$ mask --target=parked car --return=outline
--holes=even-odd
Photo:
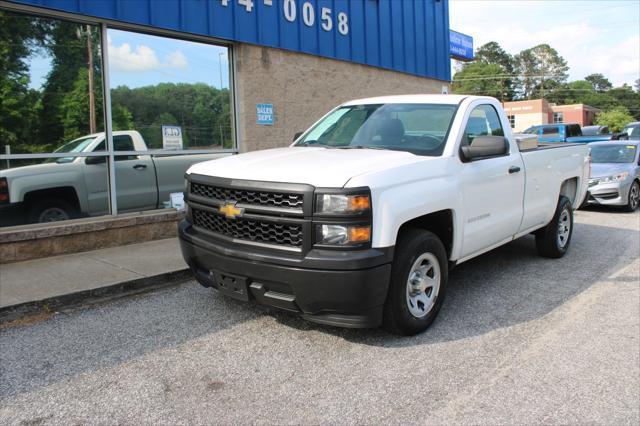
[[[588,143],[598,141],[612,140],[616,136],[612,134],[598,134],[584,135],[579,124],[573,123],[557,123],[555,124],[548,124],[533,126],[525,130],[523,133],[538,135],[538,141],[548,143],[562,142],[577,143]]]
[[[626,125],[623,129],[623,133],[627,134],[627,138],[630,140],[640,140],[640,122],[633,122]]]
[[[39,164],[0,170],[0,189],[9,196],[0,200],[0,214],[18,216],[28,223],[59,221],[82,216],[102,215],[109,213],[107,157],[79,157],[72,154],[105,151],[105,133],[98,133],[81,137],[64,145],[55,152],[69,153],[70,157],[54,158]],[[129,212],[160,208],[170,198],[169,194],[183,191],[184,173],[190,165],[221,156],[207,154],[203,155],[137,155],[117,156],[115,163],[115,177],[117,188],[117,202],[120,212]],[[147,146],[138,131],[115,131],[113,135],[114,148],[118,151],[147,151]]]
[[[244,301],[253,300],[300,314],[309,321],[345,327],[375,327],[381,324],[398,334],[415,334],[429,327],[443,304],[450,268],[524,235],[535,233],[537,249],[542,256],[557,258],[567,253],[573,230],[573,210],[585,197],[589,173],[587,145],[547,143],[521,152],[499,101],[493,98],[455,95],[408,95],[355,100],[336,107],[304,133],[290,147],[253,152],[195,165],[187,171],[187,218],[178,226],[182,252],[196,279],[206,287],[216,288],[222,293]]]
[[[587,126],[581,127],[581,131],[583,136],[609,135],[612,133],[609,130],[608,126],[594,125],[590,126]]]
[[[589,181],[589,187],[587,203],[612,206],[622,206],[628,211],[635,211],[640,204],[640,163],[638,146],[640,141],[615,141],[617,142],[595,143],[589,144],[591,155],[591,175]]]

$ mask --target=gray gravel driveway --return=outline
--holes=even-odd
[[[640,215],[592,209],[576,212],[577,223],[569,255],[556,261],[537,257],[532,237],[526,237],[459,266],[451,273],[449,293],[439,317],[427,333],[409,338],[394,337],[379,330],[347,330],[314,325],[288,314],[227,299],[192,282],[141,295],[62,312],[43,322],[0,330],[0,424],[80,423],[123,424],[260,424],[371,423],[418,424],[472,424],[559,423],[640,424]]]

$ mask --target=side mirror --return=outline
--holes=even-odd
[[[305,132],[298,132],[296,133],[295,134],[293,138],[293,141],[295,141]]]
[[[90,165],[94,165],[99,164],[106,163],[107,159],[107,157],[105,156],[99,156],[97,157],[87,157],[85,160],[85,164]]]
[[[470,145],[461,147],[461,152],[465,161],[472,161],[476,159],[499,156],[506,155],[509,147],[506,138],[501,136],[478,136],[473,139]]]

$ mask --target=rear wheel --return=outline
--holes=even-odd
[[[638,181],[634,181],[631,186],[629,192],[628,197],[628,201],[625,207],[625,211],[634,212],[639,207],[640,203],[640,185]]]
[[[391,280],[384,312],[384,328],[395,334],[410,335],[419,333],[428,328],[435,319],[442,305],[445,295],[448,276],[448,267],[446,251],[442,243],[436,235],[427,231],[413,229],[405,232],[400,237],[392,269]]]
[[[570,244],[573,228],[573,212],[571,203],[567,197],[561,195],[554,216],[548,225],[535,233],[536,243],[537,250],[541,256],[552,258],[560,258],[567,252]]]

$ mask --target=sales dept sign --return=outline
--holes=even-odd
[[[273,104],[256,104],[257,122],[258,125],[274,125],[274,115]]]

